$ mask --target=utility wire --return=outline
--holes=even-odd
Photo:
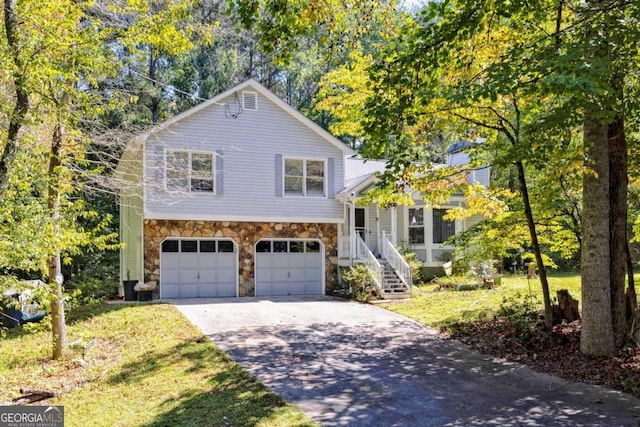
[[[206,99],[179,89],[174,86],[160,81],[152,78],[137,71],[129,67],[125,66],[124,68],[129,72],[153,83],[169,89],[176,92],[190,97],[190,98],[202,101],[209,101],[209,99]],[[215,102],[213,103],[217,105],[225,106],[227,104]]]

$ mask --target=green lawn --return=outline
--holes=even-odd
[[[524,303],[529,295],[533,296],[537,307],[542,309],[542,293],[539,279],[526,280],[522,275],[503,277],[501,285],[490,290],[486,289],[463,291],[448,290],[438,291],[435,285],[430,284],[421,286],[414,289],[411,300],[406,302],[383,304],[383,307],[401,314],[428,325],[446,329],[447,325],[461,321],[470,321],[491,316],[497,311],[505,299],[511,302],[515,299]],[[580,300],[580,276],[576,274],[557,274],[549,277],[549,282],[552,300],[556,295],[556,291],[560,289],[567,289],[574,298]]]
[[[7,402],[19,395],[19,388],[65,390],[61,396],[38,403],[64,406],[66,426],[299,426],[315,425],[298,410],[267,389],[212,344],[172,306],[163,304],[141,305],[105,305],[80,308],[68,318],[69,342],[82,338],[82,343],[95,343],[82,360],[81,349],[73,349],[67,361],[50,360],[50,332],[11,331],[0,343],[0,402]]]

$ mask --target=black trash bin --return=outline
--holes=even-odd
[[[135,291],[134,287],[137,283],[137,280],[125,280],[127,281],[123,281],[125,301],[137,301],[138,299],[137,291]]]
[[[138,291],[138,301],[142,301],[146,302],[148,301],[152,301],[152,291]]]

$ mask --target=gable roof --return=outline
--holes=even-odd
[[[344,188],[335,197],[344,202],[353,197],[377,181],[377,174],[385,172],[386,161],[382,160],[373,160],[358,158],[345,158],[345,181]]]
[[[350,148],[321,127],[306,117],[294,108],[285,102],[265,87],[253,79],[250,79],[242,83],[167,120],[153,127],[146,132],[133,138],[128,144],[122,157],[129,151],[134,148],[138,149],[140,145],[151,136],[168,128],[188,118],[196,113],[213,105],[224,105],[221,101],[237,92],[249,89],[253,90],[265,97],[292,117],[318,135],[326,141],[342,151],[346,155],[354,154],[355,152]]]

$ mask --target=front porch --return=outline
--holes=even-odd
[[[375,255],[359,234],[355,233],[339,237],[339,266],[344,267],[360,263],[365,265],[373,272],[375,285],[379,295],[386,299],[397,299],[410,297],[412,282],[411,268],[388,237],[383,230],[382,237],[381,252]]]

